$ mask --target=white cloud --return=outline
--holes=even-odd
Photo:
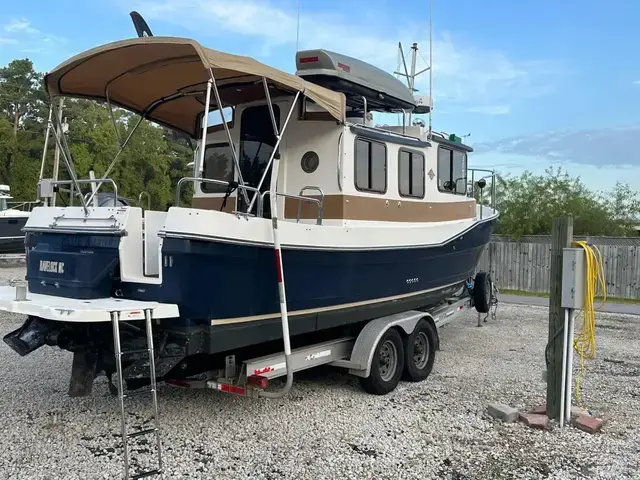
[[[30,26],[32,25],[30,23],[27,19],[12,19],[10,22],[4,25],[4,29],[6,32],[13,33],[23,32],[31,35],[40,33],[38,32],[40,31]]]
[[[22,53],[29,53],[48,54],[59,53],[58,49],[60,45],[66,43],[66,39],[55,35],[44,33],[32,26],[29,20],[23,18],[21,19],[12,19],[1,27],[5,33],[5,37],[0,37],[0,46],[6,44],[19,45],[19,51]]]
[[[632,82],[634,85],[640,85],[640,80],[636,80]]]
[[[514,102],[547,93],[558,70],[552,63],[543,61],[513,61],[501,52],[488,50],[462,43],[446,32],[437,32],[434,39],[434,76],[433,91],[435,112],[441,102],[448,109],[457,107],[463,111],[473,108],[475,112],[490,115],[503,115],[509,112]],[[291,63],[288,71],[294,70],[293,55],[296,40],[297,16],[294,4],[290,2],[290,9],[281,8],[266,0],[239,0],[232,3],[224,0],[135,0],[133,6],[128,0],[124,6],[128,9],[134,8],[146,18],[175,24],[194,32],[194,37],[202,39],[207,36],[233,34],[248,37],[260,46],[255,50],[261,56],[267,56],[281,49],[290,49]],[[404,26],[393,26],[390,20],[385,24],[383,19],[368,18],[358,25],[358,18],[320,12],[316,9],[312,15],[302,11],[300,17],[300,49],[313,48],[326,48],[367,61],[391,73],[398,67],[397,43],[402,40],[407,57],[412,42],[417,41],[424,59],[428,61],[428,29],[426,25]],[[428,94],[428,73],[415,80],[420,94]]]
[[[509,105],[488,105],[484,106],[478,106],[470,107],[465,110],[472,113],[477,113],[494,116],[499,115],[504,115],[510,113],[511,110]]]

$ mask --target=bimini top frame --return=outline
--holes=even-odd
[[[299,77],[263,64],[249,57],[234,55],[209,49],[190,39],[175,37],[143,37],[114,42],[80,53],[58,66],[45,76],[45,89],[50,96],[58,95],[106,101],[142,116],[146,119],[182,132],[196,139],[201,131],[200,119],[205,102],[206,83],[213,77],[218,87],[223,107],[264,98],[261,82],[262,77],[275,86],[272,96],[300,93],[312,100],[341,122],[345,121],[346,101],[344,95],[305,81]],[[211,110],[218,109],[217,100],[212,99]]]
[[[240,172],[237,156],[222,110],[225,106],[231,106],[267,97],[276,134],[280,138],[272,111],[271,97],[295,95],[294,105],[300,94],[306,96],[331,114],[338,121],[344,124],[346,117],[346,100],[344,95],[305,81],[298,77],[265,65],[249,57],[234,55],[209,49],[190,39],[174,37],[142,37],[107,44],[79,54],[66,61],[45,76],[45,88],[50,97],[65,96],[103,101],[140,115],[140,119],[109,166],[102,179],[106,179],[118,158],[143,118],[196,138],[201,132],[203,144],[206,140],[207,121],[202,121],[204,112],[219,110],[231,146],[236,168]],[[194,176],[202,177],[204,148],[200,148],[199,160],[194,167]],[[242,177],[239,172],[239,189],[252,208],[256,197],[249,201]],[[64,155],[72,180],[76,184],[72,159]],[[97,187],[87,202],[82,201],[85,211],[97,192]],[[61,143],[57,133],[56,142]]]

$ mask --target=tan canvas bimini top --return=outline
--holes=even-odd
[[[112,104],[145,116],[150,120],[196,137],[201,134],[200,118],[204,110],[206,83],[210,79],[208,68],[212,70],[220,95],[223,107],[265,98],[261,77],[265,77],[270,85],[270,97],[275,97],[300,92],[326,110],[341,123],[345,121],[346,101],[344,95],[305,81],[299,77],[263,64],[249,57],[229,54],[209,49],[190,39],[173,37],[144,37],[114,42],[80,53],[58,66],[45,76],[45,89],[50,94],[93,99],[106,101],[107,97]],[[211,93],[211,110],[217,109],[215,96]]]

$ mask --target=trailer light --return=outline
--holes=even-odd
[[[318,58],[317,56],[314,56],[310,57],[303,57],[299,59],[300,63],[313,63],[318,62]]]
[[[247,384],[256,388],[265,389],[267,389],[268,385],[268,378],[260,375],[252,375],[247,378]]]

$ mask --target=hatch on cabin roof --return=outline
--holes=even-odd
[[[367,110],[386,111],[411,110],[416,107],[416,101],[409,89],[403,82],[381,69],[360,60],[340,54],[322,49],[300,51],[296,53],[296,74],[308,81],[332,90],[344,93],[347,99],[347,105],[353,108],[364,108],[363,96],[367,99]]]

